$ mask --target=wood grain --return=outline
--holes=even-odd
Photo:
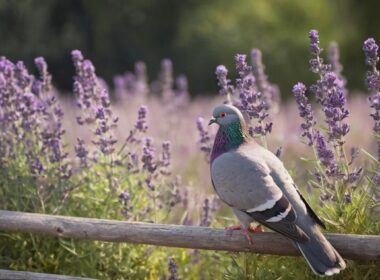
[[[253,234],[253,245],[248,244],[245,236],[238,231],[228,232],[223,229],[189,226],[143,223],[128,222],[113,220],[73,217],[6,211],[0,211],[0,231],[39,234],[68,238],[114,242],[122,242],[173,247],[240,252],[253,252],[263,254],[294,256],[301,255],[293,243],[279,234],[271,232]],[[344,234],[325,234],[328,239],[344,258],[355,260],[380,260],[380,236]]]

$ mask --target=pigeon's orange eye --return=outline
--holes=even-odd
[[[223,118],[227,115],[226,114],[225,112],[221,112],[219,116],[222,118]]]

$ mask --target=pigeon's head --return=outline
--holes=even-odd
[[[244,119],[243,118],[242,114],[239,109],[234,106],[225,104],[216,107],[213,112],[213,116],[209,123],[209,125],[216,123],[220,125],[221,126],[227,126],[234,123],[240,122]]]

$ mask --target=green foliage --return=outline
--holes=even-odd
[[[279,83],[284,95],[288,95],[297,78],[309,82],[311,77],[306,72],[306,41],[303,34],[314,27],[324,34],[324,47],[334,38],[345,51],[341,54],[343,65],[351,65],[343,72],[350,82],[349,88],[363,88],[362,82],[364,70],[363,57],[355,47],[367,36],[379,37],[378,27],[379,20],[375,12],[380,8],[377,0],[366,1],[366,5],[354,0],[346,1],[304,1],[300,0],[284,1],[273,0],[241,1],[211,0],[207,1],[193,0],[180,1],[172,0],[130,0],[126,1],[56,0],[26,0],[24,1],[1,1],[0,8],[2,43],[0,47],[0,53],[10,58],[22,59],[30,63],[35,56],[42,55],[46,58],[60,88],[70,89],[72,72],[66,53],[73,49],[80,49],[92,58],[99,69],[99,74],[110,82],[114,73],[120,73],[132,68],[136,60],[143,60],[151,67],[148,72],[152,75],[158,71],[160,58],[169,57],[176,62],[175,69],[188,75],[192,92],[196,94],[216,90],[213,72],[215,65],[229,63],[231,55],[237,52],[247,53],[253,47],[262,49],[268,72],[272,73],[273,82]]]

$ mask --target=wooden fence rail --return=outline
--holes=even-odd
[[[40,273],[24,271],[16,271],[0,269],[0,280],[96,280],[92,278],[85,278],[81,277],[69,276],[53,274]]]
[[[112,220],[59,216],[6,211],[0,211],[0,231],[38,234],[42,234],[59,237],[114,242],[122,242],[173,247],[241,252],[252,252],[266,254],[294,256],[299,255],[299,252],[289,240],[279,234],[271,232],[253,234],[253,244],[249,245],[244,235],[239,232],[228,232],[223,229],[189,226],[127,222]],[[380,260],[380,236],[344,234],[325,234],[328,239],[344,258],[355,260]]]

